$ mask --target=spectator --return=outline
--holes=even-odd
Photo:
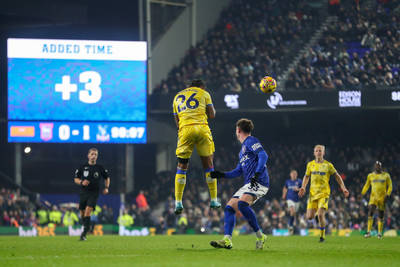
[[[123,214],[119,216],[117,221],[120,226],[129,227],[133,225],[134,223],[134,221],[131,215],[130,216],[127,210],[124,210]]]
[[[79,221],[79,219],[76,213],[71,210],[73,209],[68,208],[64,215],[63,220],[63,225],[67,227],[76,225]]]
[[[148,205],[146,197],[143,190],[140,190],[139,193],[136,198],[136,202],[138,207],[140,211],[147,211],[149,209],[149,205]]]

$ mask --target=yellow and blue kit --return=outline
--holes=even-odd
[[[328,209],[328,204],[330,193],[329,179],[332,174],[336,173],[336,169],[334,168],[333,164],[325,160],[321,163],[317,163],[315,160],[308,162],[306,170],[306,175],[311,177],[310,188],[310,192],[308,201],[307,205],[307,209],[312,209],[316,210],[320,208]]]

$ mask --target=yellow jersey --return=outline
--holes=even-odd
[[[387,172],[375,173],[377,172],[373,172],[369,174],[368,174],[366,183],[365,184],[362,190],[362,195],[364,195],[368,190],[371,185],[371,192],[370,199],[379,200],[380,200],[384,199],[386,195],[388,196],[391,194],[392,190],[392,182],[390,176]]]
[[[308,162],[306,170],[306,175],[310,177],[311,182],[310,183],[310,195],[309,197],[311,201],[321,198],[328,198],[330,194],[330,189],[329,182],[330,176],[336,172],[336,170],[333,165],[333,164],[325,160],[321,163],[317,163],[314,159],[313,161]]]
[[[212,105],[211,95],[206,91],[200,88],[196,87],[189,87],[177,93],[178,94],[174,97],[173,106],[173,114],[178,116],[179,120],[179,130],[184,126],[191,125],[208,125],[206,110],[206,105]]]

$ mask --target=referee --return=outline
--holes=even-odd
[[[95,148],[90,148],[88,152],[88,163],[81,166],[75,171],[75,176],[74,180],[75,184],[80,185],[81,187],[79,207],[81,217],[84,225],[84,229],[80,237],[81,242],[87,240],[86,235],[89,230],[90,226],[90,217],[91,213],[95,207],[99,196],[100,180],[101,176],[105,182],[105,187],[102,194],[108,194],[109,190],[110,182],[108,171],[102,166],[96,163],[98,156],[98,150]]]

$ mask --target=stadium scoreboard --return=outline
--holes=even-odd
[[[8,70],[8,142],[106,143],[146,143],[147,122],[147,42],[121,41],[75,40],[31,39],[11,38],[7,40]]]

